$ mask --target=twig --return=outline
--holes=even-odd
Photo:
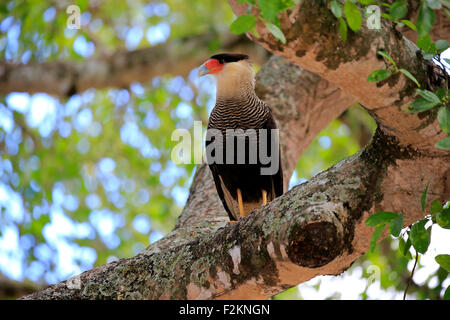
[[[412,280],[415,270],[418,261],[418,257],[419,257],[417,250],[416,252],[416,256],[414,265],[410,276],[408,280],[407,286],[404,292],[403,299],[404,300],[406,300],[406,295],[410,285],[412,281]]]

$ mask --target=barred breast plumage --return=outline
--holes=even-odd
[[[233,129],[259,129],[263,127],[269,116],[271,116],[271,112],[270,108],[254,94],[246,94],[242,97],[228,98],[224,98],[218,97],[215,105],[209,117],[208,128],[215,128],[220,130]]]

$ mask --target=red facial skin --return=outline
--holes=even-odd
[[[205,67],[208,68],[209,72],[207,73],[212,74],[217,73],[221,71],[223,67],[223,63],[222,65],[217,59],[211,59],[207,61],[204,64]]]

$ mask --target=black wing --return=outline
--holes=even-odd
[[[283,174],[281,156],[281,147],[279,143],[279,137],[278,140],[278,144],[279,146],[278,151],[279,149],[278,155],[279,169],[276,174],[271,177],[274,188],[274,191],[275,197],[281,196],[283,193]],[[272,113],[269,107],[270,112],[266,123],[264,128],[267,129],[277,129],[277,126],[272,114]]]
[[[224,192],[222,188],[221,180],[220,176],[218,172],[218,169],[216,164],[213,163],[209,165],[210,170],[211,170],[216,189],[220,199],[231,221],[235,221],[238,219],[238,215],[236,218],[233,214],[228,206],[226,201],[225,198]]]

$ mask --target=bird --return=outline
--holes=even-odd
[[[211,56],[198,69],[198,76],[213,75],[216,81],[216,103],[209,116],[205,146],[207,161],[212,174],[217,192],[231,223],[235,222],[247,216],[254,210],[260,208],[277,197],[283,194],[283,176],[277,126],[270,107],[265,102],[258,98],[255,92],[255,75],[248,55],[235,53],[222,53]],[[264,149],[270,156],[271,164],[261,156]],[[242,143],[239,147],[238,138]],[[253,158],[256,151],[257,159]]]

